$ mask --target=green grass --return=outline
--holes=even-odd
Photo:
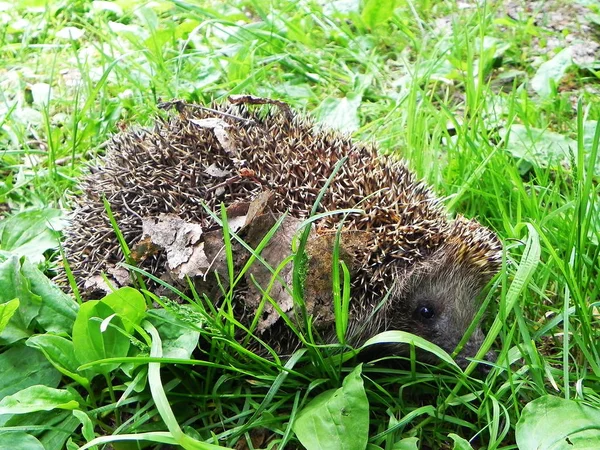
[[[566,48],[568,32],[557,33],[532,20],[506,17],[503,6],[494,2],[462,9],[453,1],[396,2],[396,10],[372,9],[373,2],[334,2],[355,8],[341,13],[317,2],[271,1],[111,3],[58,1],[48,3],[30,0],[2,9],[0,33],[0,218],[0,249],[30,256],[51,276],[57,259],[57,235],[46,226],[48,218],[59,229],[55,209],[67,211],[79,177],[103,150],[102,143],[125,126],[151,124],[159,102],[176,98],[197,102],[219,101],[240,92],[276,98],[350,133],[358,140],[376,141],[382,151],[398,154],[443,197],[453,213],[474,217],[497,232],[505,244],[505,265],[490,295],[484,327],[489,332],[487,344],[499,353],[498,363],[484,379],[464,375],[448,365],[436,369],[414,364],[410,370],[364,365],[361,374],[369,404],[369,443],[375,448],[416,448],[409,438],[419,437],[421,448],[452,448],[451,432],[471,442],[474,448],[515,449],[517,420],[528,423],[525,405],[548,394],[581,401],[597,412],[600,407],[600,367],[598,297],[600,286],[600,228],[598,140],[595,124],[600,118],[597,68],[569,64],[564,77],[546,79],[547,96],[532,87],[541,62],[550,59],[542,44],[554,37]],[[56,313],[47,309],[22,314],[36,319],[23,325],[41,341],[62,356],[32,355],[30,361],[44,377],[36,382],[69,393],[52,403],[54,410],[14,414],[0,407],[0,443],[37,436],[46,449],[62,448],[67,437],[80,446],[96,437],[126,434],[190,448],[210,448],[207,443],[230,447],[266,428],[273,441],[253,444],[258,448],[300,448],[294,423],[311,399],[328,389],[337,389],[352,369],[329,359],[327,350],[310,344],[288,361],[257,356],[231,338],[238,324],[227,307],[216,309],[206,297],[189,298],[189,305],[163,304],[167,312],[145,312],[136,294],[129,294],[135,307],[112,306],[122,314],[108,326],[112,347],[126,350],[108,366],[61,359],[86,333],[72,331],[74,312],[59,315],[72,318],[51,326]],[[19,297],[21,309],[28,298],[51,298],[52,306],[69,302],[43,283],[33,268],[3,254],[0,267],[1,306]],[[0,334],[0,358],[9,365],[15,352],[33,352],[34,343]],[[533,145],[539,158],[522,157],[517,124],[543,131]],[[160,360],[159,336],[183,352]],[[0,381],[0,397],[13,394],[28,386]],[[85,31],[82,37],[72,40],[59,36],[65,26]],[[86,379],[77,379],[48,365],[48,359]],[[202,357],[189,354],[199,339]],[[44,209],[40,216],[18,215]],[[28,226],[40,232],[24,235]],[[222,287],[230,299],[230,286]]]

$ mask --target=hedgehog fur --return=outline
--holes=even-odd
[[[262,106],[247,98],[209,107],[172,102],[178,112],[164,114],[151,129],[133,129],[116,134],[109,142],[103,164],[92,171],[81,184],[82,194],[76,199],[77,207],[64,241],[67,259],[81,290],[88,298],[93,295],[85,281],[116,266],[124,257],[107,215],[103,199],[108,201],[120,230],[130,248],[142,239],[142,219],[166,213],[175,214],[183,220],[199,224],[206,230],[219,226],[207,209],[219,215],[220,205],[252,200],[265,191],[272,192],[271,212],[276,216],[286,213],[295,218],[305,219],[339,160],[347,157],[321,199],[317,213],[358,208],[361,212],[325,215],[314,223],[317,234],[335,233],[340,228],[348,235],[360,235],[359,245],[353,247],[352,294],[350,321],[348,330],[349,342],[358,345],[379,332],[392,329],[404,330],[422,336],[452,353],[479,308],[478,295],[500,266],[501,245],[495,234],[475,221],[460,216],[452,220],[427,185],[417,180],[402,161],[378,154],[374,146],[355,143],[348,137],[317,126],[308,118],[296,114],[280,102],[261,99]],[[477,329],[457,359],[463,363],[476,353],[484,335]],[[163,272],[164,256],[159,253],[138,264],[158,277]],[[281,341],[281,327],[273,327],[265,335],[265,341]],[[325,341],[335,341],[335,334],[328,323],[322,333]],[[214,127],[198,126],[211,120],[221,125]],[[280,348],[284,353],[292,348]]]

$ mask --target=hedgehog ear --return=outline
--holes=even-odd
[[[474,220],[470,220],[460,215],[451,224],[452,229],[448,235],[452,237],[445,244],[455,248],[454,253],[456,262],[473,267],[479,271],[492,275],[496,273],[500,268],[502,259],[502,245],[495,233]]]

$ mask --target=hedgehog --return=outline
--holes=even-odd
[[[336,245],[350,276],[350,301],[346,343],[359,346],[378,333],[388,330],[404,330],[424,338],[453,353],[479,309],[482,290],[500,268],[502,245],[494,232],[460,215],[452,219],[432,190],[415,176],[400,158],[379,153],[376,145],[353,142],[350,137],[316,124],[311,118],[296,113],[281,101],[239,95],[211,107],[176,101],[161,104],[162,111],[152,127],[124,130],[110,138],[103,161],[84,178],[71,223],[65,233],[64,250],[70,267],[83,297],[92,298],[108,276],[114,287],[130,283],[130,274],[120,265],[125,255],[105,210],[107,204],[131,253],[128,261],[169,282],[177,281],[168,254],[173,249],[150,235],[169,231],[187,236],[183,249],[202,249],[205,269],[185,272],[201,285],[212,271],[227,278],[227,269],[219,272],[217,260],[224,261],[221,207],[234,216],[237,210],[243,224],[234,230],[247,244],[234,246],[237,268],[249,260],[248,246],[255,249],[276,221],[280,226],[273,241],[261,250],[272,255],[270,272],[258,269],[237,296],[236,312],[247,325],[259,315],[258,335],[284,355],[300,345],[281,313],[302,322],[287,289],[279,285],[279,294],[271,294],[280,309],[262,301],[267,285],[257,292],[256,279],[267,281],[274,275],[282,285],[291,280],[290,270],[273,275],[273,268],[298,245],[298,236],[307,226],[312,229],[306,248],[304,290],[306,310],[323,343],[339,342],[334,323],[331,270],[333,249]],[[455,359],[463,368],[483,343],[483,332],[477,327]],[[407,355],[406,345],[385,345],[374,353]],[[213,288],[207,288],[216,299],[220,294]]]

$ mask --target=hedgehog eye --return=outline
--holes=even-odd
[[[435,315],[434,312],[433,308],[432,308],[425,306],[420,306],[417,311],[421,318],[426,319],[430,319]]]

